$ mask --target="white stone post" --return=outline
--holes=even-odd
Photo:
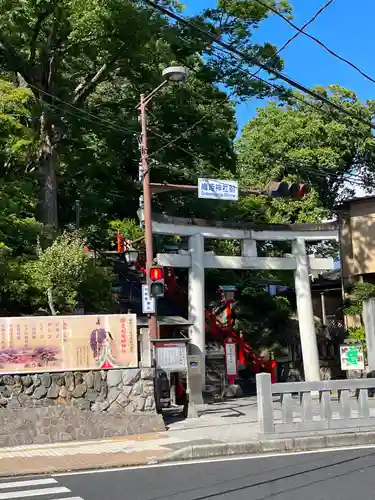
[[[199,233],[189,237],[189,249],[191,256],[191,266],[189,269],[189,283],[188,288],[189,310],[189,319],[192,323],[189,329],[189,333],[191,354],[197,355],[201,355],[202,379],[202,390],[204,389],[205,383],[205,279],[204,256],[204,237]]]
[[[149,328],[141,328],[139,337],[140,339],[140,360],[142,368],[149,367],[153,367],[152,347],[150,341]]]
[[[241,240],[241,255],[244,257],[257,257],[257,247],[256,242],[255,240],[247,239],[243,239],[245,240]]]
[[[369,372],[375,371],[375,298],[371,298],[363,301],[363,318],[365,329],[367,351],[368,367]]]
[[[309,271],[308,258],[306,254],[305,242],[302,238],[298,238],[292,242],[293,255],[296,260],[296,270],[294,274],[295,280],[295,289],[298,317],[303,363],[305,376],[305,380],[309,382],[320,380],[320,372],[318,348],[315,327],[311,294]]]

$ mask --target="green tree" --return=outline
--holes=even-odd
[[[61,236],[57,237],[52,244],[45,251],[39,250],[37,259],[26,262],[23,267],[23,272],[29,281],[30,287],[34,292],[34,304],[42,309],[49,310],[52,315],[68,313],[73,311],[77,305],[87,305],[90,312],[100,312],[113,305],[112,300],[111,285],[114,280],[113,273],[96,265],[84,250],[86,242],[76,233],[70,233],[64,232]]]
[[[363,311],[363,301],[364,301],[370,298],[375,297],[375,285],[371,283],[366,283],[358,282],[347,288],[348,294],[344,306],[344,314],[353,316],[357,315],[361,316]]]
[[[286,298],[278,296],[273,296],[261,287],[249,282],[239,291],[234,308],[234,318],[235,316],[234,329],[239,333],[243,333],[245,338],[255,349],[267,348],[271,350],[276,350],[292,338],[291,306]]]
[[[312,99],[298,95],[299,100],[291,98],[289,103],[283,106],[272,103],[258,110],[257,115],[247,123],[238,142],[238,172],[242,183],[256,187],[264,187],[269,181],[297,181],[309,184],[312,188],[310,195],[299,201],[274,199],[267,202],[267,219],[274,223],[318,222],[329,214],[340,197],[353,194],[352,188],[343,193],[343,184],[352,179],[351,175],[360,168],[364,183],[370,188],[374,185],[375,163],[375,142],[370,128],[354,119],[346,116]],[[371,101],[363,104],[352,91],[334,85],[327,88],[316,88],[315,91],[370,122],[374,116],[375,104]]]
[[[101,1],[97,0],[0,0],[0,67],[20,85],[27,85],[33,93],[37,104],[33,117],[33,126],[38,138],[37,171],[41,186],[41,208],[42,220],[51,230],[58,227],[58,195],[59,181],[71,180],[73,166],[79,165],[74,174],[79,178],[79,172],[85,165],[85,176],[93,180],[95,175],[112,177],[114,184],[124,172],[124,163],[128,168],[125,176],[128,181],[136,179],[136,142],[133,135],[138,131],[137,117],[134,108],[140,87],[146,92],[157,84],[161,67],[178,61],[191,67],[196,75],[188,91],[165,92],[165,100],[161,99],[160,106],[164,105],[163,126],[156,125],[162,138],[173,138],[177,130],[195,120],[200,109],[212,104],[212,95],[220,96],[213,83],[225,83],[242,95],[265,95],[265,87],[240,72],[234,70],[229,60],[218,60],[212,44],[192,30],[178,27],[152,9],[135,2],[116,0]],[[194,20],[255,56],[278,68],[283,65],[275,54],[275,48],[269,44],[257,45],[252,42],[252,33],[269,13],[269,9],[252,1],[244,5],[232,0],[228,2],[219,2],[216,8],[206,10]],[[85,196],[84,210],[89,213],[94,202],[100,200],[101,208],[114,209],[110,202],[113,192],[100,190],[94,181],[88,186],[84,178],[75,187],[66,185],[66,191],[75,197]],[[218,135],[212,132],[207,141],[215,146],[216,154],[206,148],[204,158],[210,163],[215,156],[215,164],[219,164],[219,158],[227,157],[233,162],[230,137],[223,137],[223,125]],[[115,146],[125,139],[113,139],[113,121],[107,121],[107,132],[112,129],[112,138],[98,131],[104,124],[98,120],[108,117],[112,120],[116,114],[117,131],[122,129],[127,138],[119,151]],[[87,128],[82,135],[82,114],[77,122],[77,109],[92,112],[97,123],[94,131]],[[60,197],[68,211],[69,196],[63,192]],[[279,8],[283,11],[290,11],[286,2],[281,2]],[[193,104],[185,107],[186,112],[181,112],[182,102]],[[206,89],[203,99],[199,101],[202,88]],[[132,189],[133,206],[137,195]],[[220,117],[223,124],[226,117],[224,112]],[[124,214],[119,211],[116,217],[123,218]],[[280,4],[271,1],[272,7]]]
[[[23,88],[17,88],[10,82],[0,78],[0,155],[1,177],[8,175],[13,175],[20,172],[24,173],[33,166],[33,162],[35,155],[36,138],[32,126],[31,114],[34,103],[33,97],[30,90]]]

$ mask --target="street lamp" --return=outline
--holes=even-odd
[[[128,265],[133,266],[137,263],[138,259],[138,251],[132,248],[127,248],[124,254],[125,258],[125,259]]]
[[[147,106],[155,95],[165,86],[169,83],[176,82],[183,82],[187,80],[188,73],[187,68],[180,66],[173,66],[165,69],[162,73],[163,79],[162,83],[147,95],[141,93],[139,108],[140,112],[141,132],[141,170],[140,175],[143,179],[143,198],[144,220],[145,241],[146,253],[146,266],[147,282],[150,287],[150,269],[153,263],[152,221],[150,180],[148,161],[147,117]],[[156,313],[150,315],[149,320],[149,330],[151,339],[157,338],[158,334]]]
[[[163,70],[162,75],[164,79],[164,81],[175,82],[184,82],[187,80],[188,74],[187,68],[182,66],[175,66],[171,67],[168,67]]]

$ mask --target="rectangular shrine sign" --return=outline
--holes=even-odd
[[[119,368],[130,368],[138,366],[137,330],[137,320],[135,314],[124,314],[120,315],[89,315],[22,317],[10,317],[0,318],[0,373],[11,373],[102,369]]]
[[[225,357],[226,373],[228,377],[232,376],[236,377],[238,374],[237,351],[236,343],[231,339],[229,339],[224,342]]]
[[[225,200],[238,201],[238,181],[232,180],[224,180],[212,179],[198,178],[198,198],[209,199]]]

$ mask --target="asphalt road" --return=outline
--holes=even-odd
[[[364,500],[373,499],[375,495],[375,448],[368,449],[254,458],[250,459],[215,461],[208,463],[182,464],[165,467],[156,467],[55,476],[54,477],[1,479],[0,484],[0,500],[31,498],[37,500],[202,500],[210,499],[219,500],[302,500]]]

